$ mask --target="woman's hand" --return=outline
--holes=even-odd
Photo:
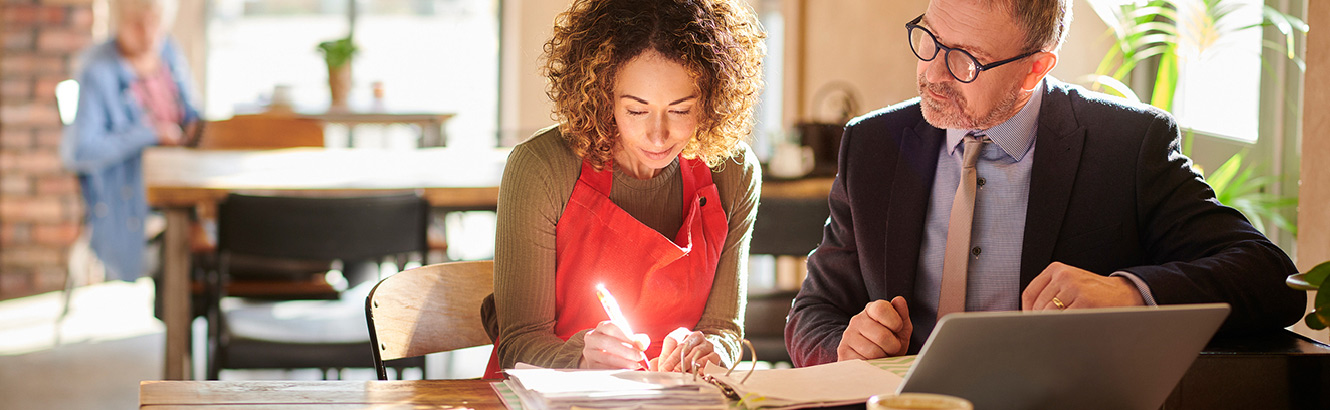
[[[713,363],[723,366],[718,350],[718,346],[706,338],[704,334],[698,331],[693,331],[683,328],[678,328],[663,340],[662,351],[656,366],[656,371],[671,371],[688,372],[697,370],[705,367],[706,363]]]
[[[590,369],[638,369],[642,368],[643,351],[649,346],[650,340],[648,336],[642,334],[636,335],[632,338],[627,337],[620,328],[607,320],[599,323],[596,327],[584,335],[583,357],[580,367]]]

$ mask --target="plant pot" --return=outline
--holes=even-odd
[[[347,96],[351,87],[352,81],[352,77],[350,64],[345,64],[335,67],[329,66],[329,87],[331,95],[331,107],[345,109],[347,106]]]

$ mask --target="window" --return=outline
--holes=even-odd
[[[1232,12],[1216,20],[1213,25],[1205,24],[1204,9],[1179,7],[1179,64],[1178,87],[1173,110],[1182,126],[1204,134],[1222,136],[1248,142],[1257,141],[1261,95],[1260,87],[1262,71],[1261,55],[1263,33],[1259,28],[1241,29],[1246,26],[1261,23],[1262,0],[1225,0],[1220,7],[1233,7]],[[1202,2],[1183,2],[1177,4],[1203,7]]]
[[[349,98],[351,109],[366,110],[376,107],[371,85],[382,82],[384,109],[391,112],[440,112],[456,114],[446,125],[449,146],[494,146],[497,126],[498,70],[498,0],[357,0],[355,10],[350,9],[350,0],[214,0],[208,22],[207,116],[219,120],[237,113],[262,111],[276,85],[289,86],[293,103],[299,111],[319,112],[327,108],[330,100],[326,66],[315,46],[320,42],[345,37],[354,25],[355,41],[359,51],[352,63],[353,83]]]

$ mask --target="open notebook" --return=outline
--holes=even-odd
[[[905,356],[868,361],[851,360],[801,368],[752,371],[751,376],[745,371],[730,371],[723,367],[711,365],[704,371],[708,380],[719,386],[741,407],[752,409],[790,409],[833,406],[863,403],[873,395],[895,393],[915,356]]]
[[[729,405],[727,399],[716,386],[684,373],[619,370],[586,370],[548,369],[519,364],[518,368],[506,370],[509,379],[493,386],[510,409],[515,407],[504,393],[504,389],[511,391],[523,408],[528,410],[585,408],[724,409]]]

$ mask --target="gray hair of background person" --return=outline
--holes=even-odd
[[[165,30],[170,28],[174,22],[178,6],[177,0],[111,0],[112,4],[112,20],[113,24],[112,29],[118,28],[120,22],[129,16],[137,16],[146,13],[152,13],[161,18],[161,27]]]

